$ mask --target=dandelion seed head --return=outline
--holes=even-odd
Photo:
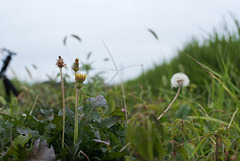
[[[177,73],[173,75],[171,79],[171,83],[172,87],[177,87],[182,86],[180,87],[185,87],[189,85],[190,81],[187,75],[183,73]]]

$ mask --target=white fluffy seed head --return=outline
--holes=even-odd
[[[173,75],[171,79],[171,83],[172,87],[180,87],[178,86],[184,87],[188,86],[190,81],[187,75],[183,73],[177,73]]]

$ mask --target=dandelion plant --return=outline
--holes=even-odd
[[[78,139],[78,101],[80,90],[82,87],[83,83],[85,80],[87,76],[87,75],[82,74],[78,74],[77,72],[78,70],[76,68],[80,69],[79,68],[78,65],[80,65],[76,63],[78,63],[78,59],[76,59],[74,64],[73,69],[75,72],[75,82],[76,80],[75,87],[76,96],[75,111],[75,117],[74,132],[74,143],[75,145]],[[75,69],[74,68],[75,66]]]
[[[188,86],[189,82],[190,82],[188,76],[186,74],[182,73],[177,73],[173,75],[171,79],[171,83],[172,87],[178,87],[178,90],[176,95],[173,100],[163,113],[157,118],[159,120],[170,108],[178,96],[181,89],[181,87],[185,87]]]

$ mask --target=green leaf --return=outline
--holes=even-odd
[[[9,155],[10,156],[11,155],[19,157],[19,155],[18,150],[14,148],[12,144],[11,143],[10,147],[5,155]]]
[[[148,29],[149,32],[154,36],[156,40],[158,40],[158,36],[157,35],[152,29]]]
[[[92,53],[93,52],[89,52],[87,56],[87,61],[89,59]]]
[[[100,123],[102,119],[101,118],[101,117],[97,111],[95,110],[94,110],[89,117],[88,120],[92,120],[91,119],[95,120],[99,123]]]
[[[114,160],[118,158],[120,158],[128,154],[124,152],[111,152],[110,155],[103,158],[102,157],[102,161],[107,161]]]
[[[200,149],[207,139],[208,138],[203,138],[199,144],[198,145],[196,149],[192,152],[191,156],[192,158],[199,149]]]
[[[1,113],[0,114],[3,118],[5,120],[11,120],[13,117],[9,115]]]
[[[179,150],[179,154],[181,154],[181,156],[185,159],[183,160],[187,160],[184,158],[188,158],[189,157],[188,153],[184,147],[182,145]]]
[[[116,107],[116,109],[109,115],[111,116],[118,115],[116,116],[121,116],[121,119],[124,120],[125,120],[125,116],[123,111],[122,113],[122,108],[120,107]]]
[[[76,38],[80,43],[82,41],[80,37],[74,34],[71,34],[70,36]],[[66,47],[67,38],[68,36],[65,36],[63,40],[64,47],[65,45]]]
[[[104,61],[109,61],[111,59],[108,58],[104,58]]]
[[[87,101],[91,103],[94,107],[107,107],[107,102],[105,98],[103,97],[105,96],[99,95],[95,98],[93,97],[88,98]]]
[[[67,36],[65,36],[63,40],[63,43],[65,47],[66,45]]]
[[[101,128],[107,127],[108,128],[113,127],[111,126],[115,125],[120,118],[120,116],[115,116],[117,115],[107,118],[104,118],[101,122]]]
[[[161,137],[162,141],[161,139],[162,143],[165,139],[166,134],[165,136],[165,134],[163,125],[158,121],[156,116],[153,114],[150,115],[154,122],[156,126],[156,127],[160,133],[161,135]]]
[[[90,126],[92,129],[96,138],[101,139],[99,132],[99,130],[91,125]]]
[[[50,122],[55,125],[56,125],[56,129],[60,131],[62,128],[62,120],[63,120],[62,116],[56,115],[54,115],[54,119]]]
[[[36,130],[40,133],[38,134],[42,134],[43,133],[45,124],[39,120],[34,117],[34,116],[27,114],[27,116],[25,120],[24,121],[25,126],[26,126],[33,130]]]
[[[37,66],[34,64],[32,64],[32,67],[36,70],[37,70]]]
[[[82,41],[80,37],[74,34],[70,35],[75,38],[80,42]]]
[[[183,106],[182,104],[176,112],[175,115],[176,119],[177,118],[185,119],[190,113],[190,109],[191,109],[187,104],[183,104]]]
[[[115,150],[113,151],[117,151],[121,150],[122,147],[121,140],[112,133],[110,133],[109,137],[111,145],[111,147]]]
[[[103,143],[107,145],[110,145],[110,141],[108,140],[103,141],[103,140],[98,139],[94,139],[92,140],[99,143]]]
[[[4,97],[0,96],[0,103],[5,106],[6,104],[6,99],[5,101]]]
[[[39,136],[39,132],[35,130],[28,129],[24,127],[19,127],[19,126],[16,128],[19,134],[24,135],[31,133],[31,136],[38,137]]]
[[[185,159],[181,154],[177,154],[175,159],[177,160],[175,161],[185,161]]]
[[[225,125],[228,125],[228,123],[218,119],[212,117],[206,116],[188,116],[188,118],[194,119],[198,119],[210,121],[221,123]]]
[[[71,121],[73,121],[75,117],[75,113],[73,111],[66,107],[65,110],[66,113],[65,113],[67,117],[69,117]],[[62,113],[61,114],[62,116]]]
[[[166,147],[166,154],[169,155],[171,154],[172,150],[172,144],[173,143],[169,142]]]
[[[77,154],[79,151],[80,146],[83,141],[82,139],[78,139],[77,143],[73,145],[73,152],[74,156],[77,155]]]
[[[229,150],[231,147],[231,140],[228,138],[224,136],[221,136],[221,138],[225,146],[226,150]]]
[[[192,154],[194,152],[195,148],[195,146],[193,144],[186,142],[185,141],[184,146],[185,148],[189,154]]]
[[[29,142],[29,141],[32,137],[31,133],[26,134],[25,136],[23,135],[19,135],[13,140],[12,144],[15,149],[18,150],[18,145],[19,145],[23,148],[25,144]]]

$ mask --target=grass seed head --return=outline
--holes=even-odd
[[[64,65],[64,62],[62,58],[61,57],[60,55],[59,58],[57,61],[56,65],[60,68],[67,66],[66,65],[65,63]]]

